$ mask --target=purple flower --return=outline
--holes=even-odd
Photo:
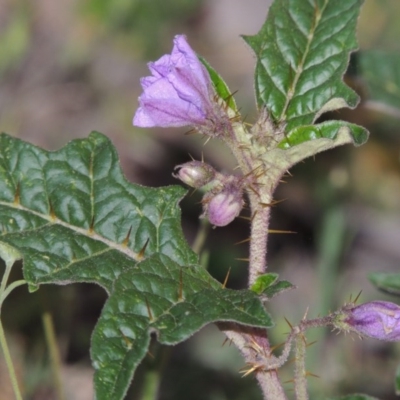
[[[207,119],[212,119],[218,114],[214,98],[215,94],[209,74],[187,42],[185,35],[177,35],[174,39],[174,45],[171,55],[165,55],[157,61],[148,64],[152,76],[141,78],[143,92],[139,99],[139,107],[133,119],[133,124],[142,127],[176,127],[190,125],[197,126],[207,124]]]
[[[342,328],[354,331],[361,335],[381,340],[390,341],[400,341],[400,306],[391,302],[381,301],[373,301],[357,306],[348,306],[344,308],[342,322],[344,323]]]
[[[217,194],[215,195],[206,196],[207,202],[205,211],[211,224],[215,226],[225,226],[232,222],[239,214],[243,206],[242,191],[233,186],[231,187],[227,187]]]

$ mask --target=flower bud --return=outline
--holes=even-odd
[[[374,338],[379,340],[390,341],[400,341],[400,306],[391,302],[381,301],[374,301],[355,306],[353,305],[345,306],[340,314],[340,322],[335,326],[341,329],[353,331],[363,336]]]
[[[195,188],[200,188],[213,180],[216,172],[213,167],[203,162],[197,161],[193,161],[176,166],[174,170],[179,169],[177,174],[173,174],[174,177],[180,180],[189,186]]]
[[[239,214],[243,206],[243,202],[242,195],[241,191],[233,188],[233,190],[225,189],[212,197],[207,205],[206,213],[211,224],[215,226],[223,226],[227,225],[235,219]]]

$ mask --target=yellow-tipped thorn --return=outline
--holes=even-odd
[[[94,216],[92,216],[92,217],[89,229],[89,234],[93,234],[94,230]]]
[[[250,236],[249,238],[247,238],[238,242],[237,242],[233,245],[238,245],[249,242],[251,240]]]
[[[49,200],[49,213],[50,217],[52,220],[53,221],[57,219],[54,209],[50,200],[49,198],[48,202]]]
[[[192,129],[184,133],[185,137],[186,136],[198,133],[195,129]]]
[[[122,246],[127,247],[129,243],[130,236],[132,228],[132,225],[129,229],[127,234],[125,238],[122,243]]]
[[[293,384],[294,383],[294,379],[289,379],[291,380],[284,381],[283,384]]]
[[[249,262],[249,258],[235,258],[235,260]]]
[[[284,318],[286,322],[289,326],[291,329],[292,330],[293,330],[293,326],[292,325],[286,317],[284,317]]]
[[[310,347],[318,342],[317,340],[314,341],[306,344],[306,347]]]
[[[281,343],[276,345],[270,348],[270,352],[272,353],[273,352],[277,349],[285,345],[285,342],[283,342]]]
[[[14,203],[15,205],[19,205],[20,203],[20,182],[18,182],[16,188],[14,196]]]
[[[269,229],[268,232],[274,234],[296,234],[298,233],[294,231],[282,230]]]
[[[321,377],[308,371],[307,370],[305,374],[306,378],[308,376],[316,378],[320,378]]]
[[[356,297],[353,303],[357,303],[358,300],[361,295],[362,291],[361,289],[360,291]]]
[[[225,289],[226,287],[227,282],[230,274],[231,268],[230,266],[229,268],[223,283],[222,288]]]
[[[211,136],[209,136],[204,143],[203,146],[206,146],[211,139]]]
[[[149,242],[149,238],[148,238],[145,243],[141,250],[139,251],[138,255],[138,259],[141,260],[144,258],[145,252],[146,249]]]

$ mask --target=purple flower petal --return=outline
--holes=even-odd
[[[155,62],[149,64],[149,68],[152,75],[141,79],[143,92],[139,99],[140,106],[135,115],[133,121],[133,125],[144,127],[174,127],[190,125],[204,125],[213,114],[213,92],[211,80],[208,73],[186,41],[186,36],[179,35],[174,38],[174,45],[171,55],[165,55]]]
[[[362,335],[385,341],[400,341],[400,306],[391,302],[381,301],[372,301],[346,310],[347,315],[344,322],[350,327],[350,329]]]

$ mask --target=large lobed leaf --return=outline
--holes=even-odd
[[[343,83],[342,77],[347,67],[350,53],[357,48],[355,33],[356,24],[362,0],[275,0],[269,11],[267,20],[260,31],[255,36],[244,36],[245,40],[255,52],[257,58],[255,76],[255,85],[257,102],[260,107],[265,106],[274,121],[288,132],[299,126],[312,124],[321,113],[346,106],[355,107],[358,101],[357,94]]]
[[[156,332],[161,343],[173,344],[184,340],[206,324],[213,321],[229,321],[261,327],[270,327],[272,323],[255,293],[248,291],[234,291],[225,289],[198,265],[197,257],[189,248],[183,236],[180,225],[180,212],[177,204],[185,192],[181,187],[149,188],[129,183],[122,174],[116,153],[109,140],[99,133],[92,133],[87,140],[75,140],[57,152],[48,152],[5,134],[0,135],[0,241],[18,249],[24,259],[24,275],[32,290],[45,283],[66,284],[76,282],[94,282],[105,288],[109,296],[93,334],[91,354],[95,371],[95,387],[97,399],[122,399],[137,366],[146,354],[151,332]]]

